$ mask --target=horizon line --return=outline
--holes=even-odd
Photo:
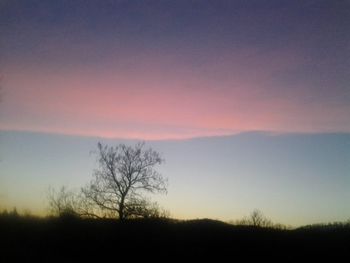
[[[185,141],[205,139],[224,138],[232,137],[247,134],[260,134],[270,136],[300,135],[350,135],[350,130],[349,132],[343,131],[320,131],[316,132],[306,131],[283,131],[261,130],[246,130],[229,133],[213,135],[206,135],[190,136],[176,137],[152,138],[142,138],[137,136],[133,137],[113,136],[104,136],[91,134],[82,134],[65,132],[43,131],[39,130],[23,129],[12,129],[0,128],[0,132],[15,133],[23,133],[40,134],[52,136],[78,137],[83,138],[94,138],[106,140],[114,140],[137,141],[161,142],[164,141]]]

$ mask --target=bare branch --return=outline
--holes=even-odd
[[[94,172],[94,177],[89,186],[83,189],[84,196],[91,201],[101,209],[104,210],[117,212],[120,219],[123,219],[143,214],[148,214],[144,212],[151,207],[141,195],[142,192],[157,193],[166,193],[167,181],[155,170],[155,166],[164,162],[159,153],[150,148],[144,150],[144,143],[137,143],[134,147],[123,144],[112,147],[98,143],[98,158],[99,168]]]

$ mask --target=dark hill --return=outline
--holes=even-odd
[[[316,257],[332,257],[333,259],[347,255],[350,242],[350,227],[342,225],[324,228],[323,226],[301,228],[296,230],[282,230],[258,228],[243,226],[235,226],[221,222],[207,219],[183,221],[171,220],[134,220],[123,222],[112,220],[85,220],[77,218],[56,218],[46,219],[15,217],[1,217],[0,221],[1,245],[1,262],[14,262],[19,260],[27,262],[50,262],[54,261],[67,262],[78,262],[95,261],[99,262],[104,259],[114,262],[122,261],[123,256],[131,259],[171,261],[189,256],[199,258],[227,258],[227,256],[235,258],[268,258],[279,259],[283,258],[282,262],[298,260],[301,256]]]

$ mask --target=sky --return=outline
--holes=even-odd
[[[168,193],[164,195],[155,195],[151,198],[169,211],[172,217],[182,219],[209,218],[227,221],[240,219],[248,215],[255,209],[259,209],[272,221],[294,226],[324,222],[344,221],[350,219],[350,175],[350,134],[274,134],[262,132],[246,132],[230,136],[220,136],[180,140],[168,140],[146,141],[146,147],[151,147],[162,155],[166,162],[155,168],[168,180]],[[47,194],[49,186],[57,188],[64,185],[73,190],[78,190],[92,179],[94,169],[98,168],[97,155],[90,153],[97,149],[97,142],[112,145],[123,143],[134,145],[135,141],[78,136],[25,132],[1,131],[0,136],[0,164],[1,170],[0,199],[2,206],[11,209],[15,206],[20,211],[30,210],[33,214],[46,214],[48,209]]]
[[[197,148],[185,153],[180,150],[190,146],[200,138],[206,138],[201,150],[210,155],[210,141],[230,138],[243,144],[250,142],[242,134],[258,132],[259,142],[273,148],[281,141],[292,147],[291,138],[316,142],[311,146],[317,149],[323,135],[335,152],[340,151],[340,164],[331,154],[321,158],[316,150],[312,151],[315,161],[304,154],[310,150],[297,143],[301,147],[291,154],[286,146],[281,163],[287,162],[290,154],[304,156],[308,161],[293,162],[289,169],[282,169],[289,180],[312,188],[312,182],[291,172],[295,170],[316,175],[316,171],[333,169],[332,176],[327,179],[325,185],[338,194],[336,187],[349,189],[349,154],[343,147],[347,146],[350,129],[350,1],[295,1],[274,0],[264,1],[116,1],[78,0],[74,1],[0,0],[0,115],[1,147],[0,166],[2,187],[8,190],[9,178],[21,178],[18,168],[12,161],[6,162],[6,155],[18,154],[26,159],[19,142],[39,151],[33,151],[28,170],[33,187],[41,193],[48,183],[63,183],[55,165],[47,166],[44,174],[33,173],[40,164],[39,157],[53,154],[47,146],[63,140],[69,149],[76,143],[83,145],[79,149],[86,154],[102,139],[119,140],[139,139],[161,144],[161,149],[175,160],[196,158]],[[270,198],[269,185],[273,185],[277,170],[270,175],[262,169],[264,158],[276,156],[275,150],[267,153],[259,151],[250,147],[251,160],[245,158],[244,165],[251,163],[253,176],[266,176],[266,181],[257,180]],[[216,148],[217,154],[212,156],[213,167],[225,167],[226,180],[230,180],[230,159],[224,158]],[[181,178],[190,174],[179,164],[163,171],[174,175],[172,180],[180,189]],[[82,173],[73,169],[68,173],[71,159],[65,156],[65,147],[59,147],[57,155],[61,157],[61,165],[69,175],[76,171],[81,184]],[[176,201],[180,194],[170,198],[175,214],[184,217],[204,216],[204,213],[178,209]],[[187,164],[192,169],[196,169],[215,182],[214,168],[203,171],[198,167],[201,162]],[[207,217],[229,218],[227,214],[218,208],[208,209]],[[194,179],[187,188],[199,189],[198,198],[208,194]],[[343,218],[347,216],[328,207],[322,213]],[[92,168],[94,161],[75,157],[82,166]],[[340,197],[331,197],[332,202],[343,208]],[[270,208],[272,215],[283,216],[282,210]],[[7,140],[20,147],[12,150]],[[305,200],[310,200],[312,192],[305,194]],[[300,208],[301,219],[307,211]],[[240,216],[244,208],[235,209]],[[249,187],[246,183],[238,193]],[[217,165],[226,159],[227,165]],[[246,178],[243,171],[240,179]],[[44,178],[46,183],[37,183]]]

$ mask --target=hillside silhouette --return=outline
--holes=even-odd
[[[4,213],[0,216],[1,250],[1,262],[15,262],[19,261],[32,262],[76,262],[112,260],[114,262],[124,261],[125,257],[129,259],[169,261],[176,258],[181,259],[188,257],[203,258],[224,258],[229,257],[250,259],[255,258],[283,259],[283,262],[296,260],[303,256],[314,258],[319,257],[325,257],[340,258],[347,255],[350,242],[350,224],[342,223],[325,225],[307,226],[291,230],[233,225],[219,221],[204,219],[182,221],[171,219],[137,219],[122,221],[111,219],[83,219],[72,216],[41,218]]]

